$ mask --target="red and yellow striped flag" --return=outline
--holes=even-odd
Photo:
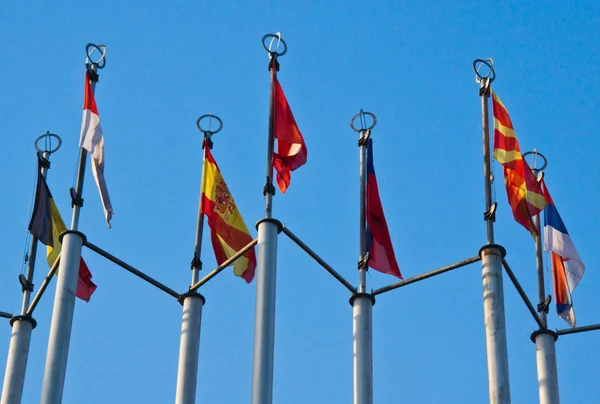
[[[494,158],[502,164],[509,203],[512,209],[515,220],[526,228],[534,236],[538,235],[539,231],[534,224],[532,218],[544,209],[547,203],[543,195],[538,182],[520,151],[519,144],[510,118],[506,109],[496,94],[492,92],[492,102],[494,118]]]
[[[206,147],[204,165],[204,177],[201,201],[201,210],[206,215],[211,234],[211,240],[217,261],[220,265],[253,240],[216,163],[207,145]],[[254,247],[233,263],[234,274],[243,278],[248,284],[253,280],[256,265],[256,259]]]

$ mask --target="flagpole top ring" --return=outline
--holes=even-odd
[[[494,81],[496,77],[494,67],[494,63],[492,58],[484,59],[478,59],[474,60],[473,64],[473,68],[476,74],[476,82],[480,83],[482,79],[483,80],[489,79],[490,83]],[[483,66],[488,66],[489,70],[486,75],[482,75],[480,71]]]
[[[42,152],[46,152],[50,154],[55,152],[61,147],[62,143],[62,139],[58,135],[51,133],[48,130],[46,133],[40,136],[35,140],[34,145],[37,151]],[[44,139],[44,149],[41,149],[38,144],[41,139]],[[57,145],[52,149],[52,138],[56,139]]]
[[[287,51],[287,46],[286,42],[282,38],[279,32],[276,34],[267,34],[263,36],[262,41],[263,48],[271,55],[275,55],[276,57],[285,55]],[[277,39],[277,43],[275,47],[275,50],[271,50],[271,48],[275,39]],[[268,47],[264,40],[271,38]],[[279,46],[283,44],[283,51],[279,53]]]
[[[360,110],[360,112],[353,116],[350,122],[350,126],[354,131],[359,132],[363,131],[364,130],[372,130],[377,123],[377,119],[376,117],[373,113],[362,111],[364,110]],[[370,116],[373,120],[372,124],[368,127],[366,127],[366,120],[365,116]],[[354,125],[355,120],[359,117],[360,117],[360,121],[361,127],[360,129],[357,129]]]
[[[94,65],[99,69],[103,69],[106,64],[106,60],[105,58],[106,54],[106,46],[102,44],[98,45],[89,42],[86,46],[86,63]],[[92,61],[91,55],[97,50],[100,54],[100,58],[96,61]]]
[[[199,117],[197,121],[197,127],[200,131],[206,135],[210,134],[211,135],[215,134],[221,131],[223,127],[223,123],[221,119],[217,116],[210,113],[211,114],[206,114]],[[218,121],[219,125],[217,129],[215,130],[211,130],[211,125],[212,119],[214,119]],[[201,123],[204,119],[208,118],[208,128],[204,129],[201,124]]]
[[[547,160],[545,156],[534,149],[534,151],[528,151],[521,156],[525,159],[526,156],[530,155],[534,155],[534,159],[532,163],[537,164],[537,157],[541,157],[543,161],[543,165],[539,168],[535,167],[531,167],[533,171],[534,170],[538,172],[538,173],[544,170],[547,166]]]

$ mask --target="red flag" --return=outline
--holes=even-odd
[[[366,200],[366,220],[367,224],[366,233],[367,251],[369,255],[368,264],[371,268],[387,274],[393,275],[403,280],[395,256],[392,243],[379,194],[377,181],[374,169],[372,139],[369,138],[367,148],[367,167]]]
[[[306,163],[307,159],[307,151],[302,134],[300,132],[282,89],[275,74],[273,74],[274,85],[273,100],[273,128],[274,136],[277,140],[277,152],[273,153],[272,163],[277,173],[276,180],[281,193],[285,193],[291,181],[291,171],[295,170]]]
[[[91,279],[92,275],[83,258],[81,258],[80,261],[79,274],[77,287],[76,292],[76,297],[85,301],[89,302],[90,298],[96,289],[97,287]]]

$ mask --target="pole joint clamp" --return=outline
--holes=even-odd
[[[358,298],[368,298],[371,302],[372,306],[375,304],[376,300],[375,301],[375,296],[371,293],[355,293],[350,297],[349,301],[350,305],[354,307],[354,301]]]
[[[10,322],[11,327],[13,326],[16,321],[26,321],[31,323],[32,325],[32,329],[36,329],[37,323],[35,319],[29,315],[18,315],[12,317],[9,322]]]
[[[202,305],[203,307],[205,303],[205,299],[203,295],[199,293],[194,291],[195,292],[188,292],[178,295],[180,296],[176,299],[183,307],[183,304],[186,298],[191,297],[196,297],[201,299],[202,301]]]
[[[543,334],[547,334],[551,335],[554,339],[556,342],[558,338],[558,334],[554,331],[547,329],[540,329],[533,332],[530,337],[531,341],[534,343],[536,342],[536,337]]]

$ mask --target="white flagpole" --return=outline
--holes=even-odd
[[[490,86],[495,77],[492,59],[484,60],[477,59],[473,65],[481,87],[480,91],[482,110],[482,123],[486,212],[485,217],[487,228],[487,244],[481,248],[479,253],[482,259],[482,271],[486,341],[488,372],[488,379],[490,403],[495,404],[507,404],[511,403],[509,376],[505,318],[502,270],[502,260],[506,253],[503,247],[494,244],[494,237],[493,226],[495,205],[492,204],[491,177],[491,167],[488,100],[491,90]],[[481,75],[479,71],[484,64],[490,69],[487,76]]]
[[[195,404],[198,367],[202,311],[205,300],[201,294],[196,292],[184,293],[182,325],[180,341],[180,347],[176,393],[176,404]],[[220,131],[222,127],[222,121],[217,117],[211,114],[201,116],[197,121],[197,127],[204,135],[202,145],[203,153],[200,192],[200,197],[198,208],[197,230],[192,267],[192,277],[191,286],[197,283],[202,264],[200,260],[204,219],[204,215],[201,209],[202,192],[205,181],[204,163],[206,156],[206,148],[212,148],[212,135]],[[210,121],[213,117],[221,124],[215,132],[210,132]],[[206,131],[200,126],[202,119],[209,117],[209,127]]]
[[[270,59],[269,69],[271,76],[267,164],[266,173],[267,181],[264,191],[266,202],[265,217],[257,223],[258,236],[257,251],[255,322],[252,381],[252,404],[272,404],[273,391],[274,357],[275,321],[276,287],[277,243],[277,237],[281,227],[281,223],[272,218],[272,199],[274,192],[272,158],[274,147],[274,103],[275,79],[279,65],[277,58],[280,54],[265,45],[265,39],[272,38],[278,39],[275,35],[269,34],[262,37],[263,45],[269,53]],[[285,42],[279,37],[285,48]]]
[[[12,332],[11,336],[1,400],[0,404],[20,404],[22,397],[31,337],[32,329],[36,327],[37,323],[27,312],[30,302],[31,291],[33,290],[33,279],[38,243],[38,239],[34,236],[31,242],[30,252],[28,262],[27,274],[23,285],[24,291],[21,315],[12,317],[10,321],[12,328]],[[38,175],[47,176],[47,171],[50,166],[49,158],[51,153],[55,152],[60,148],[61,142],[60,138],[55,135],[48,132],[35,140],[35,146],[38,151],[38,159],[42,158],[41,171]],[[42,151],[38,146],[38,142],[44,137],[47,143],[54,136],[58,141],[57,146],[53,149],[46,148]]]
[[[64,233],[62,240],[62,246],[53,311],[42,389],[41,404],[60,404],[62,400],[67,364],[74,310],[82,246],[86,236],[78,230],[81,203],[74,203],[72,219],[70,230]],[[81,147],[80,152],[77,180],[74,199],[81,198],[84,180],[87,153],[85,149]],[[104,51],[98,46],[89,44],[86,48],[88,60],[91,60],[89,51],[90,47],[99,50],[102,55],[98,63],[91,63],[91,71],[97,75],[97,68],[103,68],[105,64]],[[95,92],[95,81],[91,80],[92,91]],[[102,65],[97,64],[104,61]]]
[[[536,331],[532,334],[531,339],[536,345],[536,358],[540,404],[560,404],[555,344],[558,336],[555,332],[547,329],[547,312],[549,301],[546,304],[546,297],[544,279],[542,242],[540,220],[539,212],[534,218],[534,223],[540,232],[535,238],[536,260],[538,279],[539,305],[538,309],[544,328]],[[541,153],[535,152],[524,153],[523,157],[529,154],[534,154],[541,157],[544,161],[543,165],[540,169],[534,168],[532,170],[536,177],[547,165],[546,159]]]
[[[373,400],[372,327],[372,307],[375,301],[373,295],[367,292],[366,275],[368,268],[368,262],[366,240],[366,189],[367,169],[366,148],[371,128],[375,125],[375,121],[369,130],[361,127],[359,140],[360,160],[360,233],[359,282],[358,293],[351,297],[350,302],[353,307],[353,348],[354,404],[372,404]],[[360,120],[364,118],[363,110],[351,120],[351,127],[356,130],[353,125],[354,120],[360,115]],[[371,113],[365,113],[372,116],[376,119]]]

